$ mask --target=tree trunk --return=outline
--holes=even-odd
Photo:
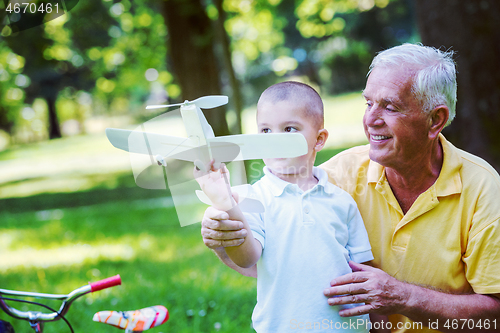
[[[52,97],[45,97],[48,109],[48,120],[49,124],[48,125],[49,139],[53,139],[60,138],[62,137],[56,110],[56,98]]]
[[[215,23],[215,27],[222,55],[223,62],[225,70],[229,78],[230,86],[232,91],[231,98],[233,107],[236,114],[236,125],[233,127],[231,132],[238,134],[242,134],[242,122],[243,100],[239,81],[236,76],[232,62],[230,40],[224,25],[226,18],[226,14],[223,8],[223,0],[215,0],[214,3],[218,11],[218,18]],[[250,161],[245,160],[243,161],[234,161],[230,164],[231,184],[236,185],[247,184],[249,165]]]
[[[500,171],[500,109],[500,63],[497,58],[500,53],[500,0],[483,0],[479,1],[471,0],[416,0],[417,17],[421,36],[423,44],[444,49],[452,48],[456,53],[458,91],[457,114],[456,119],[443,133],[457,146],[486,160]]]
[[[3,130],[9,134],[9,136],[12,135],[13,120],[9,119],[8,113],[8,109],[0,104],[0,130]],[[0,96],[2,96],[4,92],[2,90],[0,85]]]
[[[217,95],[221,94],[217,63],[214,53],[214,35],[211,23],[200,0],[164,0],[163,13],[168,30],[169,52],[171,57],[173,70],[180,85],[183,99],[192,100],[205,95]],[[224,107],[211,110],[206,110],[205,115],[208,121],[213,128],[216,135],[225,135],[229,134]]]
[[[238,134],[242,134],[242,122],[241,115],[243,108],[243,100],[239,82],[236,76],[232,62],[230,43],[228,35],[225,29],[224,24],[226,17],[223,7],[223,0],[215,0],[214,2],[218,12],[218,18],[215,23],[218,37],[222,50],[223,63],[229,79],[232,92],[232,104],[235,110],[236,116],[236,125],[234,131]]]

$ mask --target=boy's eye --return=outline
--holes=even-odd
[[[262,131],[260,132],[265,133],[269,133],[272,131],[268,128],[264,128],[260,130]]]
[[[294,132],[298,131],[298,129],[294,127],[290,126],[288,126],[284,128],[285,132]]]

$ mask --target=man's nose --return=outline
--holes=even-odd
[[[373,105],[372,107],[366,109],[364,117],[364,122],[366,126],[371,127],[379,127],[383,125],[384,123],[382,112],[381,108],[377,105]]]

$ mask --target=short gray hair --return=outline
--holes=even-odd
[[[456,93],[457,89],[455,61],[452,59],[454,51],[442,51],[433,47],[425,46],[418,44],[413,44],[405,43],[405,44],[388,49],[377,54],[370,66],[368,74],[377,66],[395,67],[404,66],[415,70],[415,72],[412,90],[416,97],[421,103],[424,112],[429,112],[438,105],[445,104],[449,109],[449,118],[446,126],[449,125],[454,118],[456,113]]]

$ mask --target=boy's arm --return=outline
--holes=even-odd
[[[221,210],[226,211],[230,220],[239,221],[242,223],[247,235],[244,241],[241,245],[225,249],[229,258],[237,265],[244,268],[252,267],[257,262],[261,255],[262,251],[262,247],[259,241],[254,238],[249,225],[245,219],[241,210],[233,198],[228,180],[228,169],[223,164],[219,170],[213,170],[213,161],[210,166],[211,171],[205,173],[195,167],[194,175],[202,190],[212,202],[214,208]]]
[[[244,268],[237,265],[230,259],[225,250],[225,248],[221,247],[212,249],[213,251],[220,260],[228,267],[245,276],[256,278],[257,278],[257,269],[256,265],[252,266],[248,268]]]
[[[228,256],[235,264],[243,268],[248,268],[254,266],[260,257],[262,253],[262,246],[260,242],[255,239],[249,225],[245,219],[243,214],[241,210],[237,204],[234,207],[226,211],[228,214],[230,220],[235,220],[243,222],[244,226],[243,228],[247,231],[247,235],[244,242],[241,245],[233,247],[226,247],[225,249]]]

